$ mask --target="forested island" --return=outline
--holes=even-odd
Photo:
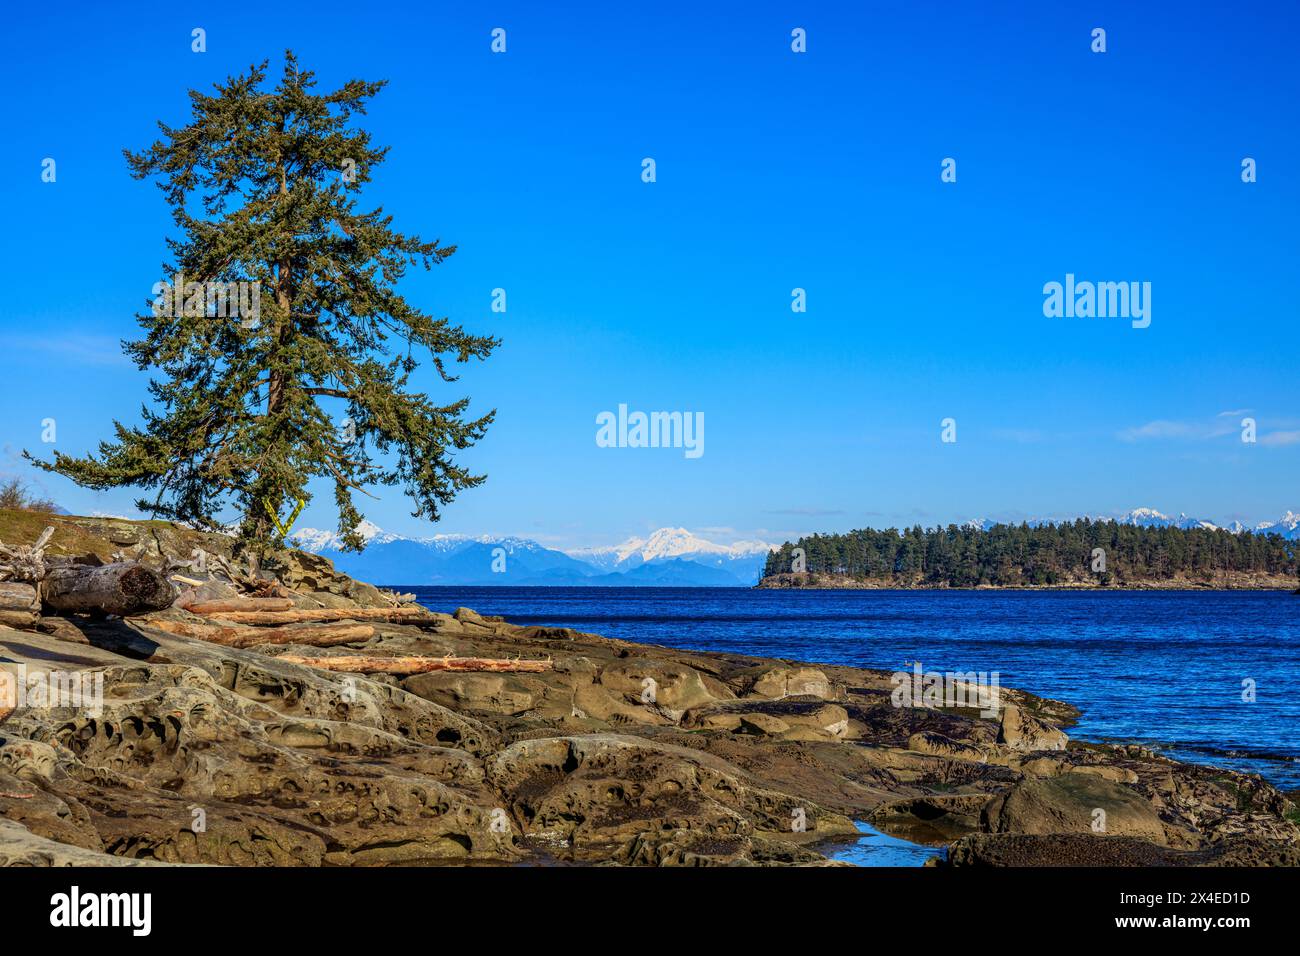
[[[1278,534],[1236,533],[1221,529],[1134,526],[1111,521],[1082,519],[1058,524],[997,524],[986,528],[952,525],[943,528],[865,529],[839,534],[816,534],[785,545],[769,554],[760,587],[1129,587],[1295,588],[1297,581],[1297,543]]]

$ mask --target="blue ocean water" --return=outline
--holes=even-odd
[[[518,623],[559,625],[639,642],[895,670],[919,660],[927,671],[998,671],[1002,685],[1066,701],[1084,711],[1070,735],[1084,739],[1142,742],[1178,758],[1253,772],[1283,788],[1300,789],[1300,598],[1285,592],[1115,591],[816,591],[680,588],[613,588],[405,587],[430,609],[449,612],[462,605]],[[1253,682],[1255,702],[1243,701],[1244,682]]]
[[[913,867],[924,866],[927,860],[933,857],[943,858],[946,854],[945,848],[916,843],[884,833],[864,821],[857,821],[856,825],[861,835],[856,839],[820,848],[829,859],[861,866],[884,867]]]

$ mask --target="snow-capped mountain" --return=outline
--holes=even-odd
[[[289,539],[300,549],[314,553],[319,553],[326,550],[340,550],[342,546],[341,538],[337,533],[313,528],[304,528],[289,534]],[[368,545],[372,543],[382,544],[396,539],[398,536],[385,531],[368,520],[364,520],[357,526],[357,532]]]
[[[1130,511],[1116,520],[1121,524],[1146,527],[1174,527],[1182,529],[1203,528],[1209,530],[1216,530],[1218,526],[1207,520],[1190,517],[1184,513],[1180,513],[1177,517],[1172,517],[1151,508],[1138,508]]]
[[[290,540],[301,549],[329,557],[339,570],[362,580],[392,585],[641,586],[739,586],[757,583],[770,546],[752,541],[723,546],[698,537],[683,529],[661,529],[645,539],[634,538],[612,548],[580,549],[565,553],[523,538],[442,534],[418,538],[393,534],[367,521],[357,528],[368,544],[361,554],[344,552],[339,534],[307,527],[290,534]]]
[[[1119,517],[1112,515],[1086,515],[1080,516],[1092,521],[1114,521],[1120,524],[1145,527],[1175,527],[1183,529],[1200,528],[1214,530],[1217,526],[1211,522],[1181,513],[1176,517],[1172,517],[1153,508],[1135,508]],[[960,527],[978,530],[987,530],[995,525],[1005,523],[990,519],[969,519],[961,523]],[[1068,518],[1031,518],[1023,522],[1031,527],[1039,527],[1047,525],[1067,523],[1076,519]],[[1013,521],[1012,524],[1019,524],[1019,521]]]
[[[646,563],[656,560],[688,556],[709,555],[734,559],[748,557],[758,554],[766,555],[774,546],[758,541],[739,541],[729,545],[721,545],[696,536],[684,528],[662,528],[653,532],[648,538],[632,537],[618,545],[596,548],[573,549],[566,552],[571,556],[588,562],[599,567],[613,567],[629,563]]]
[[[1235,534],[1250,530],[1262,534],[1276,534],[1291,540],[1300,539],[1300,514],[1287,510],[1279,520],[1258,523],[1253,529],[1236,520],[1223,524],[1200,518],[1193,518],[1181,512],[1176,518],[1148,508],[1138,508],[1116,520],[1123,524],[1190,529],[1201,528],[1209,530],[1223,529]]]
[[[368,520],[363,520],[356,529],[368,547],[400,541],[417,543],[437,552],[455,551],[470,543],[491,544],[503,547],[509,553],[519,549],[540,548],[535,542],[513,536],[495,537],[489,535],[439,534],[423,537],[407,537],[383,530]],[[313,553],[320,553],[328,551],[341,551],[343,547],[341,536],[334,532],[311,528],[304,528],[290,534],[289,538],[297,548]]]
[[[1250,530],[1260,534],[1277,534],[1290,540],[1300,540],[1300,514],[1288,510],[1278,521],[1261,522],[1252,528],[1236,520],[1222,525],[1207,519],[1193,517],[1181,512],[1175,517],[1151,508],[1144,507],[1131,510],[1118,517],[1111,515],[1084,515],[1091,521],[1113,521],[1124,525],[1161,528],[1170,527],[1186,530],[1195,529],[1224,530],[1237,534]],[[962,523],[962,527],[986,530],[999,522],[986,519],[972,519]],[[1032,527],[1063,523],[1073,519],[1031,519],[1024,522]]]
[[[719,544],[700,537],[683,528],[660,528],[647,537],[632,537],[620,544],[606,547],[577,549],[566,552],[572,557],[604,570],[623,573],[644,565],[679,560],[685,560],[701,566],[726,571],[743,583],[754,583],[761,577],[767,554],[775,546],[759,541],[738,541],[728,545]]]
[[[1277,521],[1260,523],[1254,529],[1257,533],[1272,534],[1277,534],[1290,540],[1300,539],[1300,515],[1289,510]]]

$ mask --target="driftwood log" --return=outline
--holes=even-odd
[[[294,609],[294,602],[287,598],[265,597],[267,598],[243,598],[203,601],[185,605],[185,609],[197,615],[215,615],[224,612],[267,611],[277,612]]]
[[[230,647],[245,648],[263,644],[285,644],[294,643],[309,646],[323,647],[367,641],[375,636],[375,628],[367,624],[305,624],[296,626],[272,628],[258,627],[217,626],[182,621],[145,618],[132,622],[168,632]]]
[[[48,571],[41,583],[41,597],[46,607],[57,612],[109,614],[124,616],[166,608],[175,600],[174,588],[162,574],[136,562],[119,562],[100,566],[74,565],[54,568]]]
[[[47,566],[44,553],[56,528],[52,526],[48,526],[31,546],[20,545],[11,547],[0,543],[0,581],[15,581],[36,583],[41,580],[46,572]]]
[[[543,672],[553,668],[550,660],[519,660],[479,658],[381,657],[352,655],[331,657],[304,657],[288,654],[276,656],[276,660],[330,671],[367,674],[376,673],[407,675],[438,671],[479,672]]]
[[[435,622],[440,620],[429,612],[422,609],[392,608],[345,608],[337,609],[322,608],[318,609],[300,609],[280,611],[232,611],[206,615],[217,617],[226,622],[253,625],[282,625],[306,622],[320,622],[350,620],[374,620],[392,623],[418,624]]]
[[[29,584],[16,582],[0,582],[0,625],[16,628],[29,628],[35,625],[39,619],[40,600],[35,587]]]
[[[0,582],[0,610],[13,611],[38,611],[40,606],[40,601],[35,587],[29,584],[14,582]]]

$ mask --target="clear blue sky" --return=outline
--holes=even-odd
[[[607,543],[666,524],[776,541],[812,530],[1125,510],[1139,505],[1254,523],[1300,507],[1300,414],[1296,394],[1300,126],[1295,4],[970,3],[844,4],[343,4],[143,4],[121,16],[102,4],[20,5],[9,11],[0,49],[7,112],[0,172],[7,226],[0,238],[7,279],[0,314],[0,471],[28,474],[17,451],[41,451],[41,419],[56,418],[60,450],[80,453],[109,435],[113,416],[134,422],[147,382],[117,351],[160,273],[171,218],[155,186],[129,178],[120,150],[148,145],[159,121],[186,122],[187,94],[292,47],[327,87],[353,77],[390,80],[367,119],[377,141],[393,148],[366,195],[395,215],[396,227],[461,247],[443,268],[411,275],[402,289],[415,304],[506,340],[498,354],[437,394],[500,410],[490,436],[462,459],[491,477],[448,508],[438,529],[415,521],[394,489],[365,510],[374,522],[400,532],[516,533],[563,546]],[[1070,272],[1082,279],[1152,282],[1152,322],[1044,318],[1042,285]],[[704,411],[706,451],[597,448],[595,416],[622,403],[634,409]],[[51,475],[37,480],[72,511],[128,511],[134,492],[92,493]],[[326,486],[298,524],[334,527]],[[1242,444],[1236,424],[1244,410],[1259,420],[1260,443]],[[489,51],[492,28],[507,29],[507,54]],[[807,29],[808,53],[790,52],[792,28]],[[790,311],[792,288],[807,289],[808,313]],[[489,311],[494,287],[507,289],[508,313]],[[207,53],[190,52],[192,27],[207,30]],[[1107,53],[1090,52],[1092,28],[1107,29]],[[942,418],[957,419],[957,443],[940,442]],[[940,183],[943,158],[957,159],[958,182]],[[1258,183],[1242,184],[1240,162],[1257,159]],[[42,158],[57,159],[57,183],[41,183]],[[642,158],[656,159],[658,182],[641,182]]]

